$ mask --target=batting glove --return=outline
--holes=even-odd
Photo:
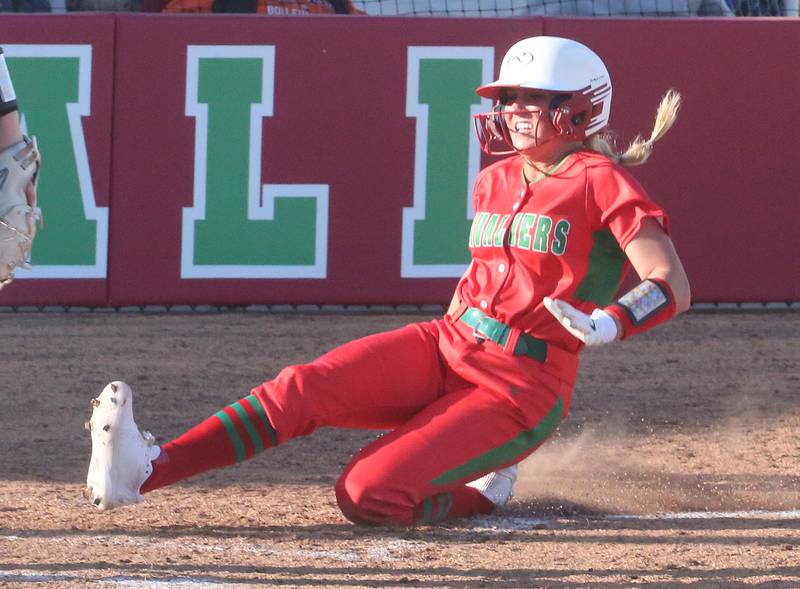
[[[543,302],[545,307],[559,322],[569,332],[588,346],[602,345],[616,340],[618,333],[616,322],[610,314],[599,308],[595,309],[590,316],[561,300],[544,297]]]

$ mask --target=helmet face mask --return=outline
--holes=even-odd
[[[553,94],[550,102],[551,108],[544,110],[512,110],[502,99],[497,101],[491,112],[474,115],[473,122],[482,150],[490,155],[508,155],[518,152],[513,143],[508,121],[511,116],[532,117],[536,114],[536,122],[531,134],[532,138],[538,136],[538,127],[546,116],[555,131],[555,137],[569,141],[583,141],[587,136],[586,129],[598,110],[587,95],[580,93],[570,94]],[[545,142],[536,143],[537,147]]]
[[[473,125],[477,135],[482,151],[491,155],[508,155],[516,152],[513,146],[509,128],[506,121],[506,117],[510,114],[506,109],[504,105],[498,102],[496,103],[491,112],[473,115]]]
[[[548,113],[549,119],[556,131],[556,136],[571,141],[582,141],[607,126],[611,102],[611,81],[606,68],[601,59],[589,48],[575,41],[556,37],[541,36],[525,39],[515,44],[505,55],[498,80],[478,88],[476,94],[496,101],[492,112],[475,115],[473,121],[482,150],[493,155],[503,155],[518,152],[511,141],[511,136],[505,120],[499,113],[510,114],[505,104],[508,90],[531,91],[553,96]]]

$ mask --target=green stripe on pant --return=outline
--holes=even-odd
[[[560,422],[563,410],[563,401],[559,398],[545,417],[532,429],[523,431],[509,441],[478,456],[444,473],[431,481],[432,485],[445,485],[463,479],[470,480],[477,478],[478,474],[493,470],[503,464],[523,454],[543,441],[554,431]]]

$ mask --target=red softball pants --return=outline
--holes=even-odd
[[[489,472],[521,461],[550,435],[567,412],[577,361],[567,375],[527,357],[515,356],[491,341],[477,342],[468,326],[448,318],[414,325],[352,341],[307,364],[289,367],[251,392],[262,405],[280,444],[324,426],[391,430],[356,454],[336,484],[336,498],[345,517],[357,523],[395,524],[429,523],[491,511],[493,505],[467,483]]]

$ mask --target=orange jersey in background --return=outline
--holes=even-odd
[[[267,15],[318,14],[333,14],[337,12],[333,4],[327,0],[296,0],[292,1],[276,0],[256,0],[256,12]],[[163,7],[162,12],[179,13],[213,13],[213,0],[172,0]],[[363,14],[363,12],[355,8],[350,0],[344,0],[343,4],[347,14]]]

